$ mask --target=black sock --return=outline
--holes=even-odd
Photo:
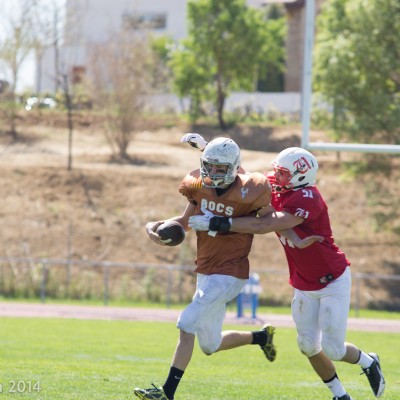
[[[162,387],[168,399],[173,399],[176,390],[184,373],[185,372],[172,366],[170,369],[170,371],[167,379]]]
[[[261,330],[257,331],[252,331],[253,338],[252,340],[252,344],[257,344],[261,346],[263,346],[266,344],[267,340],[267,335],[265,331]]]

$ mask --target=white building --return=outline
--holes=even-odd
[[[66,21],[64,33],[64,42],[60,56],[60,64],[63,72],[68,74],[73,80],[86,71],[87,65],[88,50],[93,46],[105,42],[111,33],[120,31],[124,23],[129,23],[133,28],[145,25],[151,30],[153,34],[167,35],[178,41],[187,36],[187,6],[188,0],[66,0]],[[37,78],[36,91],[53,91],[55,86],[55,55],[53,49],[48,49],[43,56],[41,64],[37,69],[42,71]],[[247,0],[248,5],[254,7],[261,7],[271,0]],[[285,0],[289,3],[298,0]],[[274,2],[282,0],[272,0]]]
[[[79,82],[82,76],[87,73],[89,55],[90,49],[105,42],[113,32],[120,32],[124,23],[128,23],[133,29],[145,26],[154,34],[167,35],[176,40],[184,38],[187,34],[187,6],[188,0],[66,0],[66,12],[67,16],[65,25],[64,40],[59,57],[59,64],[63,73],[68,75],[73,83]],[[286,47],[288,51],[285,84],[285,91],[299,94],[301,87],[303,41],[304,27],[304,8],[305,0],[247,0],[248,5],[254,7],[261,7],[269,3],[284,3],[287,10],[289,28]],[[55,79],[55,56],[53,48],[45,52],[37,71],[36,86],[36,91],[40,92],[47,91],[54,92],[57,86]],[[316,0],[318,11],[323,0]]]
[[[61,70],[70,77],[73,82],[86,72],[89,51],[92,46],[101,44],[107,40],[111,34],[120,31],[124,23],[130,24],[133,29],[145,26],[154,34],[167,35],[178,41],[187,35],[186,20],[186,8],[187,0],[66,0],[66,20],[63,43],[59,57]],[[37,78],[37,91],[54,91],[55,85],[55,51],[50,47],[44,54],[38,71],[43,70]]]

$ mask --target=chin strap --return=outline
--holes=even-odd
[[[300,185],[292,188],[292,190],[295,190],[303,188],[308,186],[308,183],[307,183]]]

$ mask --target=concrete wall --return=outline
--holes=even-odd
[[[242,111],[249,110],[262,113],[270,112],[293,113],[298,113],[301,109],[301,93],[258,93],[236,92],[230,95],[226,100],[225,111],[232,111],[240,109]],[[180,112],[187,111],[189,107],[189,99],[180,99],[176,96],[172,94],[162,94],[151,96],[147,107],[149,111],[164,112]]]

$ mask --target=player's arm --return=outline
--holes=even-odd
[[[292,228],[302,223],[303,222],[303,218],[295,216],[289,213],[285,212],[278,212],[270,205],[262,209],[258,213],[258,217],[261,222],[279,227],[281,227],[273,230],[291,241],[297,248],[302,249],[307,247],[317,241],[322,242],[324,237],[317,235],[312,235],[301,239],[297,234]],[[268,227],[261,227],[262,230],[266,230],[266,232],[260,232],[263,233],[267,233],[271,232]],[[287,226],[291,228],[282,228]]]
[[[278,212],[270,205],[262,208],[257,211],[258,216],[247,216],[234,218],[214,216],[210,211],[203,215],[196,215],[189,218],[189,227],[194,230],[203,231],[230,232],[257,234],[263,234],[276,231],[283,231],[289,229],[302,223],[304,219],[285,212]]]
[[[186,133],[186,134],[182,136],[181,141],[183,143],[187,143],[192,147],[196,148],[201,151],[203,151],[207,145],[208,143],[200,134],[196,133]]]
[[[186,134],[182,136],[181,141],[183,143],[188,143],[190,146],[195,148],[203,152],[208,143],[200,134],[196,133],[186,133]],[[239,168],[239,173],[243,174],[247,173],[241,165]]]
[[[171,218],[167,220],[174,220],[180,223],[184,228],[186,232],[190,229],[188,225],[189,217],[195,214],[196,205],[189,203],[186,208],[182,215]],[[149,222],[146,225],[146,230],[148,235],[151,240],[160,245],[165,245],[161,238],[156,232],[158,226],[162,224],[165,220]]]
[[[180,216],[179,216],[172,218],[174,220],[178,222],[184,227],[185,231],[191,230],[190,229],[188,225],[189,219],[193,214],[194,216],[196,209],[196,205],[191,203],[188,203],[183,214]]]
[[[289,230],[280,231],[278,232],[280,235],[285,237],[293,243],[296,248],[302,249],[307,247],[316,242],[322,242],[324,239],[324,237],[319,235],[314,235],[308,236],[302,239],[301,239],[293,229],[289,229]]]
[[[294,227],[302,223],[303,219],[286,212],[278,212],[270,205],[269,205],[258,210],[258,216],[248,216],[233,218],[214,216],[210,211],[204,215],[196,215],[189,218],[189,227],[195,230],[205,231],[209,230],[219,232],[231,232],[257,234],[263,234],[276,231],[283,231]]]
[[[277,211],[270,205],[259,210],[257,216],[249,216],[236,218],[232,218],[229,231],[241,233],[263,234],[278,231],[284,231],[292,228],[302,223],[303,219],[292,214],[282,211]]]
[[[296,247],[301,249],[307,247],[317,241],[321,242],[324,238],[318,235],[314,235],[301,239],[292,228],[302,223],[303,219],[286,212],[278,212],[270,205],[263,208],[258,211],[258,216],[250,216],[235,218],[222,217],[209,215],[191,217],[189,220],[189,226],[195,230],[206,230],[220,232],[232,232],[258,234],[263,234],[275,231],[288,238]]]

